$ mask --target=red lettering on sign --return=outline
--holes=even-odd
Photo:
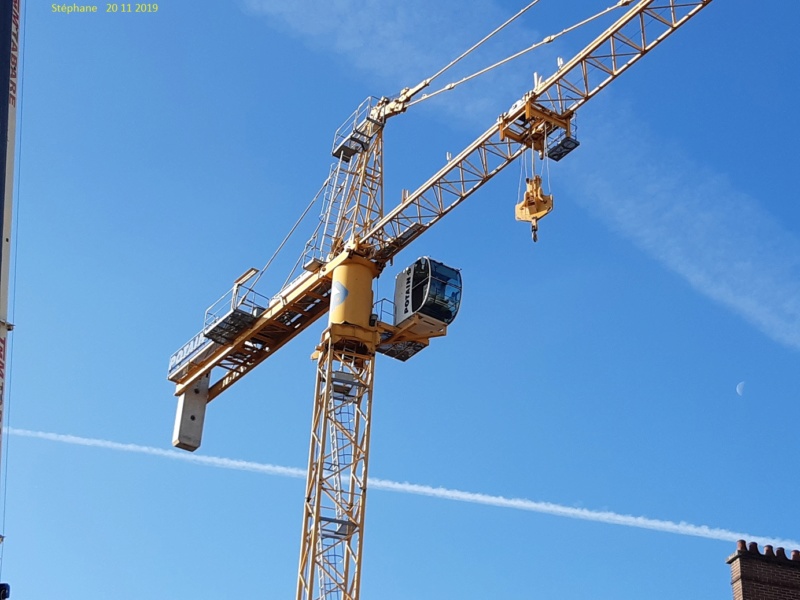
[[[12,20],[11,59],[10,57],[11,66],[9,92],[9,104],[16,108],[16,86],[19,40],[20,12],[20,0],[13,0],[12,9]]]
[[[4,338],[0,338],[0,385],[1,387],[5,379],[5,366],[6,344],[6,338],[2,337]],[[0,397],[0,402],[2,402],[2,397]]]

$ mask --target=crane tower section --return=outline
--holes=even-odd
[[[427,346],[431,337],[445,336],[447,327],[455,318],[461,301],[461,276],[457,270],[426,257],[421,258],[398,276],[394,302],[402,306],[394,311],[394,324],[382,322],[373,310],[372,282],[378,271],[371,261],[355,255],[336,268],[333,275],[329,322],[313,355],[317,360],[315,395],[305,497],[297,594],[297,599],[356,600],[359,596],[361,556],[366,498],[372,401],[376,351],[405,361]]]

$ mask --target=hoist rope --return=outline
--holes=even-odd
[[[520,161],[520,172],[518,184],[518,192],[517,197],[518,201],[523,198],[524,193],[524,189],[526,186],[526,181],[528,178],[528,170],[527,163],[525,159],[525,155],[529,151],[526,149],[523,154]],[[535,175],[535,168],[533,173]],[[533,160],[532,162],[532,168],[533,166]]]
[[[562,36],[599,18],[616,9],[630,4],[633,0],[620,0],[617,3],[582,21],[564,29],[558,33],[550,35],[528,47],[471,75],[467,76],[456,82],[450,83],[436,91],[422,96],[418,99],[408,104],[409,107],[431,98],[443,92],[451,90],[458,86],[505,64],[539,47],[552,42]],[[474,46],[469,52],[470,52],[496,32],[494,32]]]
[[[551,180],[550,171],[550,158],[547,156],[545,156],[545,160],[543,162],[543,170],[546,170],[546,177],[547,191],[552,192]]]

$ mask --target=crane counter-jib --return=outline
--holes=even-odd
[[[176,383],[176,395],[180,395],[215,368],[222,368],[225,374],[209,386],[209,401],[218,395],[304,330],[327,312],[330,301],[331,272],[346,259],[351,252],[347,250],[313,272],[303,272],[270,301],[269,306],[256,310],[252,320],[227,332],[228,339],[212,340],[208,336],[214,336],[213,328],[207,328],[199,334],[210,341],[199,346],[190,354],[182,359],[181,366],[174,368],[170,380]],[[230,322],[241,317],[237,312],[238,307],[233,306],[226,317],[221,318],[220,323],[224,325],[227,317]]]
[[[216,327],[223,323],[233,314],[248,312],[254,319],[279,305],[284,304],[291,293],[298,288],[310,277],[312,273],[304,272],[288,284],[277,294],[269,299],[248,287],[242,296],[236,293],[239,287],[237,283],[206,311],[204,327],[169,358],[168,379],[175,382],[183,382],[189,373],[193,373],[197,367],[208,361],[214,349],[214,336],[207,335]]]

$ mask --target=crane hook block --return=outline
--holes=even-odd
[[[530,222],[536,226],[538,220],[547,215],[553,209],[553,200],[552,195],[546,195],[542,193],[542,186],[541,177],[537,175],[532,178],[534,179],[526,178],[526,191],[521,202],[516,205],[515,210],[515,216],[516,220]]]

